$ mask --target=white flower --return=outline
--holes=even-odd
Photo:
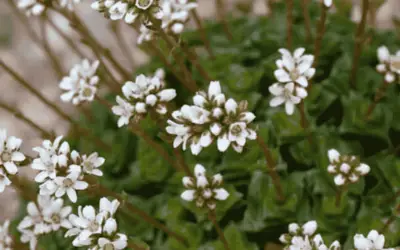
[[[154,36],[154,31],[148,28],[147,27],[147,26],[142,24],[140,27],[140,33],[137,40],[137,42],[140,46],[143,42],[147,42],[152,40]]]
[[[186,0],[163,0],[160,5],[161,9],[162,16],[161,18],[162,24],[161,26],[167,33],[180,34],[184,31],[184,24],[188,21],[189,17],[189,12],[193,9],[197,8],[198,4],[195,2],[189,2]]]
[[[64,200],[62,199],[51,199],[50,204],[46,207],[44,207],[42,212],[44,220],[44,221],[50,225],[53,231],[58,231],[61,227],[66,228],[68,229],[72,227],[71,223],[69,222],[68,217],[72,210],[73,209],[69,206],[63,206],[64,204]]]
[[[99,157],[97,152],[95,152],[89,155],[90,156],[83,155],[80,160],[80,165],[82,168],[83,173],[84,173],[97,176],[101,176],[104,174],[103,173],[99,168],[104,164],[105,160],[103,157]]]
[[[127,246],[127,239],[126,235],[117,232],[118,227],[117,222],[113,217],[117,209],[120,204],[118,200],[111,201],[104,197],[100,199],[100,208],[98,214],[93,206],[78,207],[78,215],[72,214],[68,217],[73,227],[66,232],[65,237],[76,236],[72,244],[77,247],[86,246],[91,250],[108,249],[125,249]]]
[[[193,99],[194,105],[183,105],[180,110],[175,111],[171,114],[173,119],[168,120],[168,125],[166,129],[168,133],[176,136],[174,142],[174,147],[178,147],[181,143],[184,151],[189,142],[192,154],[196,155],[201,152],[202,148],[209,147],[215,140],[219,151],[224,152],[232,145],[233,149],[238,152],[241,153],[247,140],[255,140],[257,135],[255,131],[248,126],[255,120],[255,115],[247,110],[247,102],[241,102],[238,104],[235,100],[231,99],[226,100],[225,95],[222,93],[219,81],[211,81],[209,87],[208,92],[202,91],[197,92]]]
[[[127,246],[127,236],[124,234],[117,234],[114,238],[113,240],[108,239],[103,237],[99,238],[98,242],[99,250],[105,250],[110,249],[121,250],[126,248]]]
[[[360,177],[365,175],[369,173],[370,167],[366,164],[360,162],[357,156],[349,156],[345,155],[341,156],[339,152],[335,149],[331,149],[327,151],[330,164],[327,169],[330,174],[334,175],[334,181],[337,186],[341,186],[349,183],[353,183],[358,181]]]
[[[114,114],[120,116],[118,123],[119,127],[129,123],[130,118],[133,116],[140,118],[144,116],[149,112],[154,111],[163,116],[167,111],[166,104],[176,97],[176,91],[173,89],[164,89],[165,83],[156,75],[152,77],[147,77],[143,74],[136,77],[135,82],[130,81],[126,82],[122,88],[124,98],[117,96],[117,100],[118,106],[114,106],[112,109]]]
[[[100,207],[99,212],[104,213],[108,214],[106,215],[113,217],[116,212],[120,204],[120,202],[116,199],[112,201],[108,200],[108,199],[103,197],[103,198],[100,199]]]
[[[361,234],[356,234],[354,237],[354,247],[358,250],[394,250],[394,248],[384,248],[385,240],[385,239],[384,235],[379,234],[376,230],[371,230],[366,238]]]
[[[136,3],[135,4],[137,8],[144,10],[148,9],[153,3],[153,0],[136,0]]]
[[[2,224],[4,225],[0,225],[0,249],[8,250],[12,250],[12,245],[13,241],[12,238],[9,233],[9,226],[10,222],[11,221],[7,220]]]
[[[21,235],[20,239],[22,243],[29,243],[29,249],[32,250],[36,250],[37,242],[38,242],[37,237],[33,231],[29,230],[20,230],[19,228],[19,233],[20,231]]]
[[[23,10],[28,16],[32,15],[36,16],[42,14],[45,9],[45,6],[37,1],[38,0],[19,0],[18,4],[18,8]]]
[[[282,55],[282,58],[276,61],[276,64],[279,68],[273,72],[278,81],[282,83],[286,83],[293,82],[302,87],[308,87],[308,80],[312,78],[315,74],[315,70],[312,66],[314,59],[314,55],[304,55],[305,49],[303,48],[299,48],[294,51],[293,56],[289,51],[285,49],[279,49],[279,51]]]
[[[7,131],[4,129],[0,129],[0,168],[4,168],[5,172],[11,175],[15,175],[18,171],[17,164],[18,164],[26,159],[25,158],[24,154],[20,152],[20,147],[22,143],[22,140],[13,136],[7,137]]]
[[[76,64],[70,71],[69,76],[64,77],[61,81],[59,85],[61,89],[67,91],[61,95],[61,100],[65,102],[72,102],[75,106],[83,102],[91,102],[94,98],[97,91],[97,84],[100,78],[96,74],[97,69],[99,65],[99,61],[95,60],[92,64],[86,59],[79,64]]]
[[[98,235],[102,233],[102,225],[104,218],[103,214],[97,213],[93,206],[87,206],[83,207],[79,206],[78,209],[78,215],[72,214],[68,217],[73,227],[67,231],[65,236],[68,237],[73,236],[77,236],[73,241],[73,245],[77,247],[83,246],[87,246],[92,244],[92,240],[91,235]]]
[[[380,46],[377,51],[377,55],[378,57],[379,63],[377,66],[377,71],[380,73],[384,74],[385,81],[388,83],[391,83],[398,79],[400,75],[400,50],[395,53],[397,54],[391,55],[387,47],[385,46]]]
[[[109,8],[110,19],[113,20],[118,20],[123,18],[127,12],[128,8],[128,4],[121,1],[120,1],[116,3]]]
[[[84,190],[88,187],[88,183],[84,181],[79,180],[79,178],[81,174],[81,172],[74,169],[65,177],[60,176],[55,178],[54,183],[56,184],[57,188],[55,192],[55,196],[58,197],[63,197],[66,193],[71,202],[75,203],[77,200],[77,195],[76,190]]]
[[[329,248],[325,245],[323,240],[320,234],[315,234],[318,226],[316,221],[309,221],[300,227],[297,223],[293,223],[289,224],[288,228],[289,232],[288,234],[284,234],[280,236],[279,240],[286,245],[284,248],[286,250],[340,250],[340,243],[337,241],[333,242]]]
[[[301,99],[300,97],[296,95],[295,90],[295,86],[293,82],[290,82],[282,86],[282,84],[276,83],[270,86],[269,89],[270,93],[274,95],[275,97],[271,99],[270,104],[271,107],[275,107],[281,105],[281,104],[285,104],[285,108],[286,112],[288,115],[292,115],[294,113],[294,109],[295,105],[300,103]]]
[[[214,210],[216,206],[216,201],[221,201],[225,200],[230,196],[226,189],[220,187],[223,180],[222,175],[218,174],[214,175],[210,180],[206,175],[206,171],[204,167],[200,164],[196,164],[195,169],[195,177],[184,177],[182,180],[184,187],[188,189],[184,191],[181,195],[181,199],[188,201],[195,201],[198,207],[206,207],[211,210]]]
[[[115,115],[120,116],[118,120],[118,127],[121,127],[125,125],[128,125],[131,117],[132,117],[134,109],[134,106],[133,106],[129,103],[119,96],[117,96],[116,99],[118,105],[112,107],[112,111]]]
[[[27,205],[27,211],[28,215],[24,217],[17,227],[20,232],[28,231],[32,231],[36,235],[45,234],[51,232],[52,227],[44,221],[43,215],[42,213],[43,209],[47,207],[51,204],[51,200],[49,196],[43,196],[39,195],[37,198],[37,203],[33,202],[29,202]]]

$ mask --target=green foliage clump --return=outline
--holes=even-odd
[[[309,129],[302,129],[298,109],[293,116],[287,116],[282,108],[270,108],[268,87],[276,81],[273,73],[276,68],[275,62],[279,57],[277,50],[284,46],[286,33],[284,5],[276,4],[272,17],[259,17],[249,16],[231,19],[229,25],[233,34],[233,40],[227,39],[220,24],[211,21],[206,24],[206,31],[216,58],[211,60],[203,50],[199,32],[190,30],[181,37],[189,46],[197,47],[202,65],[214,79],[220,81],[225,95],[240,100],[247,100],[251,111],[257,115],[256,122],[259,135],[270,147],[283,185],[286,201],[282,204],[277,201],[274,187],[267,172],[265,159],[256,142],[249,142],[241,155],[230,149],[224,155],[212,147],[206,149],[197,156],[185,151],[185,161],[192,169],[197,162],[203,164],[210,173],[221,173],[224,177],[225,186],[231,195],[228,200],[217,204],[217,217],[232,250],[262,249],[267,242],[278,242],[279,235],[286,232],[288,223],[317,220],[321,234],[328,243],[338,238],[347,250],[352,248],[352,238],[355,233],[366,233],[373,229],[381,229],[386,219],[393,213],[395,193],[400,190],[400,161],[398,149],[400,142],[400,84],[391,84],[369,119],[364,119],[367,109],[384,78],[374,70],[377,63],[376,49],[382,44],[393,50],[400,47],[399,38],[393,33],[368,29],[354,90],[349,82],[354,44],[354,31],[356,27],[347,17],[339,14],[329,14],[322,44],[321,55],[312,88],[304,104]],[[115,116],[99,104],[92,105],[95,122],[90,123],[94,132],[112,146],[112,152],[100,154],[107,159],[104,169],[105,175],[101,180],[103,184],[116,191],[123,191],[129,200],[186,238],[190,246],[186,247],[132,215],[120,215],[120,230],[138,241],[147,243],[153,250],[179,249],[224,249],[206,213],[180,199],[180,194],[184,189],[181,183],[184,173],[178,173],[141,139],[136,138],[126,129],[117,129]],[[326,169],[329,164],[327,151],[332,148],[349,155],[356,155],[371,167],[371,172],[346,190],[339,207],[335,206],[336,187]],[[293,41],[294,47],[305,47],[307,52],[313,53],[313,43],[307,42],[300,8],[295,8]],[[166,83],[177,89],[177,106],[191,102],[191,94],[180,85],[174,75],[166,69]],[[172,154],[172,147],[162,139],[167,134],[149,119],[141,121],[142,127],[158,141]],[[388,246],[399,244],[400,221],[396,220],[385,235]],[[150,74],[163,65],[157,58],[152,58],[149,63],[136,72]],[[206,89],[209,83],[204,80],[190,63],[186,62],[200,87]],[[87,152],[95,149],[86,140],[75,141],[76,146]],[[309,11],[314,25],[319,17],[318,5],[313,5]],[[110,95],[110,101],[114,102],[114,97]]]

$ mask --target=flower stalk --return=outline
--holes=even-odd
[[[310,42],[312,40],[311,23],[310,15],[308,9],[309,0],[301,0],[301,7],[302,9],[305,26],[306,36],[306,41]]]
[[[355,90],[357,83],[356,84],[357,79],[357,71],[359,66],[359,62],[361,54],[364,41],[364,36],[366,27],[368,11],[370,2],[369,0],[363,0],[362,9],[362,16],[355,35],[355,45],[354,49],[352,67],[350,75],[349,83]]]
[[[223,232],[218,223],[216,218],[216,214],[214,210],[210,210],[208,216],[210,220],[213,224],[214,225],[220,239],[224,246],[225,250],[230,250],[229,244],[228,243],[225,237]]]
[[[372,113],[381,99],[385,96],[385,93],[389,85],[389,84],[385,79],[383,83],[377,91],[374,97],[374,98],[373,102],[369,105],[367,112],[365,116],[365,120],[369,120],[370,117]]]
[[[223,30],[225,34],[229,40],[233,40],[233,37],[231,32],[227,21],[225,17],[225,8],[226,4],[222,1],[224,0],[216,0],[216,9],[218,18],[221,22],[223,26]]]
[[[8,112],[20,120],[27,124],[27,125],[40,133],[40,135],[46,138],[50,138],[53,137],[51,133],[47,131],[39,125],[27,117],[20,111],[18,110],[14,107],[9,105],[2,101],[0,101],[0,108]]]
[[[315,69],[318,65],[321,51],[322,40],[325,32],[327,15],[329,8],[322,1],[321,3],[321,15],[317,25],[317,31],[316,38],[314,44],[314,62],[313,66]],[[311,84],[310,82],[309,88],[311,88]]]
[[[286,39],[287,39],[286,43],[286,47],[290,50],[292,47],[292,42],[293,24],[293,4],[294,6],[293,0],[286,0],[286,7],[287,5],[286,14]]]
[[[192,9],[194,10],[191,10],[192,15],[196,24],[201,37],[203,41],[205,47],[211,59],[214,59],[215,57],[215,56],[212,50],[209,39],[208,40],[207,34],[202,23],[202,21],[197,12],[196,9]]]
[[[133,53],[130,51],[129,47],[126,42],[121,31],[120,23],[116,22],[112,22],[111,24],[110,22],[110,29],[114,35],[116,39],[115,39],[118,45],[121,49],[125,55],[129,63],[131,68],[135,67],[135,63],[132,56]]]
[[[283,192],[281,183],[280,178],[275,168],[276,166],[270,151],[269,149],[260,136],[256,136],[258,137],[256,139],[258,143],[264,154],[267,163],[266,168],[267,166],[268,173],[271,177],[276,190],[278,200],[282,203],[285,199]]]
[[[398,204],[395,208],[393,213],[385,223],[383,227],[380,232],[383,234],[384,233],[388,230],[390,225],[397,219],[400,214],[400,204]]]

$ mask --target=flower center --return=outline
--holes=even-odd
[[[69,178],[67,178],[63,180],[63,185],[67,188],[69,188],[73,185],[73,181]]]
[[[237,124],[237,125],[232,126],[232,127],[230,131],[233,135],[237,136],[238,135],[242,132],[242,130],[241,126]]]
[[[113,243],[108,243],[104,245],[104,250],[114,250],[115,249],[113,245],[111,244]]]
[[[87,172],[91,172],[94,168],[93,164],[91,162],[87,161],[83,163],[84,170]]]
[[[1,159],[3,162],[7,162],[11,161],[12,156],[11,153],[7,152],[3,152],[1,155]]]
[[[294,81],[298,79],[300,75],[299,70],[298,72],[297,68],[295,68],[290,72],[289,76],[290,74],[290,78]]]
[[[100,227],[98,223],[96,222],[91,222],[88,227],[89,231],[94,232],[98,231],[99,227]]]
[[[53,223],[58,224],[60,223],[61,219],[59,215],[57,214],[53,214],[51,218],[51,221],[52,219]]]
[[[136,2],[136,6],[139,8],[144,10],[150,7],[153,2],[153,0],[137,0]]]
[[[93,92],[92,93],[92,89],[88,88],[85,88],[82,93],[83,96],[86,97],[91,97]]]

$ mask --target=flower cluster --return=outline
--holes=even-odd
[[[20,152],[20,147],[22,143],[22,140],[13,136],[7,137],[7,131],[4,129],[0,129],[0,194],[4,191],[7,186],[11,184],[11,180],[9,179],[9,175],[15,175],[18,171],[18,164],[25,160],[24,154]]]
[[[104,197],[100,199],[99,211],[97,213],[93,206],[78,207],[78,215],[72,214],[69,216],[69,220],[72,225],[72,227],[66,232],[65,237],[75,236],[73,242],[73,246],[78,247],[87,247],[92,250],[109,249],[121,250],[127,248],[127,237],[125,234],[117,233],[118,226],[114,216],[120,204],[118,200],[109,201],[108,199]]]
[[[46,6],[41,2],[43,1],[33,0],[19,0],[18,4],[18,8],[23,9],[21,10],[25,11],[28,16],[33,15],[37,16],[42,14],[46,8]],[[62,8],[68,8],[69,10],[73,10],[74,4],[80,3],[82,1],[80,0],[56,0],[58,1],[52,1],[52,5],[54,2],[59,6]]]
[[[9,250],[13,249],[12,248],[12,244],[13,242],[8,230],[9,228],[10,221],[8,220],[6,220],[3,225],[0,225],[0,249]]]
[[[295,105],[300,103],[302,99],[306,98],[308,94],[306,88],[308,85],[308,80],[314,76],[316,70],[312,66],[314,59],[314,55],[304,55],[305,49],[303,48],[299,48],[294,51],[293,56],[287,49],[278,49],[282,56],[282,58],[277,60],[276,63],[278,69],[273,72],[278,81],[269,87],[270,93],[274,95],[270,102],[270,107],[275,107],[285,103],[286,114],[293,115]]]
[[[118,128],[128,124],[133,116],[136,121],[141,119],[149,112],[155,112],[160,115],[165,115],[167,112],[167,103],[174,99],[176,96],[176,91],[173,89],[165,89],[165,83],[163,79],[163,74],[161,71],[157,71],[155,75],[156,76],[148,77],[142,74],[136,77],[135,82],[130,81],[126,82],[122,88],[122,90],[124,97],[117,96],[116,99],[118,105],[111,108],[114,114],[120,117],[118,121]]]
[[[64,200],[60,198],[56,199],[49,196],[45,196],[39,195],[36,202],[31,201],[27,205],[27,211],[28,215],[24,217],[17,227],[19,232],[21,233],[21,242],[26,243],[30,242],[30,249],[36,249],[37,240],[38,236],[52,232],[58,231],[60,228],[64,228],[68,229],[72,227],[72,226],[68,219],[68,215],[71,213],[72,209],[70,206],[64,206]]]
[[[92,64],[89,60],[85,59],[80,64],[76,64],[70,71],[69,76],[64,77],[60,82],[59,87],[66,92],[61,95],[61,100],[65,102],[72,102],[75,106],[83,102],[91,102],[94,98],[97,91],[97,83],[99,82],[99,78],[96,74],[97,69],[99,65],[99,61],[95,60]]]
[[[210,178],[206,175],[206,169],[198,163],[195,167],[195,177],[184,177],[182,181],[184,186],[188,189],[181,194],[181,198],[187,201],[195,201],[197,206],[203,208],[207,208],[213,211],[216,207],[216,201],[218,200],[222,201],[228,199],[229,193],[225,189],[221,187],[223,180],[222,174],[217,174]]]
[[[221,91],[221,87],[219,81],[212,81],[209,86],[208,93],[201,91],[197,92],[193,99],[194,105],[183,105],[180,110],[172,112],[172,119],[168,120],[168,124],[166,131],[170,134],[176,136],[173,143],[175,148],[182,144],[183,149],[186,150],[188,143],[192,152],[195,156],[200,153],[202,149],[211,145],[216,139],[218,150],[222,152],[226,151],[230,145],[238,152],[242,152],[247,139],[251,140],[255,140],[257,136],[255,130],[251,129],[249,126],[256,116],[247,110],[247,102],[243,101],[238,104],[235,100],[231,99],[226,100],[225,96]]]
[[[300,227],[297,223],[292,223],[288,225],[289,232],[288,234],[284,234],[280,236],[280,241],[287,246],[283,249],[288,250],[340,250],[340,244],[338,241],[334,241],[329,248],[325,245],[323,240],[320,234],[316,234],[317,226],[316,221],[309,221]]]
[[[387,47],[385,46],[380,46],[377,51],[379,62],[377,66],[377,71],[382,74],[384,74],[384,78],[387,83],[391,83],[395,81],[397,80],[395,79],[400,79],[400,50],[395,53],[397,54],[391,55]]]
[[[189,18],[189,11],[197,8],[198,4],[195,2],[188,2],[188,0],[160,0],[161,23],[161,27],[166,33],[174,35],[178,35],[182,33],[184,29],[185,25]],[[155,32],[151,26],[152,25],[148,25],[142,24],[139,31],[140,31],[137,42],[138,44],[142,44],[143,42],[152,40],[154,36]]]
[[[163,14],[161,19],[162,23],[161,27],[168,33],[175,34],[181,34],[184,29],[184,24],[188,21],[189,17],[189,11],[193,10],[199,5],[195,2],[190,2],[187,0],[163,0],[160,4],[161,10]]]
[[[359,180],[360,176],[364,176],[370,172],[370,167],[363,163],[361,163],[359,158],[355,156],[341,155],[338,151],[334,149],[330,149],[328,152],[328,156],[330,163],[328,167],[328,172],[336,177],[334,177],[334,183],[338,186],[347,185],[345,184],[357,182]]]
[[[376,230],[371,230],[366,238],[364,235],[360,234],[356,234],[354,237],[354,246],[356,250],[395,250],[395,248],[384,248],[385,240],[385,239],[384,235],[380,235]]]
[[[84,155],[81,156],[78,152],[74,150],[70,153],[70,148],[68,142],[64,142],[60,145],[63,136],[58,136],[53,143],[47,139],[43,142],[41,147],[35,147],[33,150],[39,153],[39,157],[33,160],[32,168],[41,171],[35,176],[35,181],[41,183],[40,188],[40,195],[53,195],[59,198],[66,194],[71,201],[75,203],[77,200],[77,195],[76,190],[83,190],[88,187],[88,183],[83,180],[85,174],[100,176],[102,176],[102,171],[98,169],[104,163],[105,159],[101,157],[100,158],[96,152],[88,156]]]
[[[152,16],[154,18],[159,19],[162,17],[162,13],[160,10],[159,0],[103,0],[97,0],[91,4],[91,8],[105,14],[105,17],[109,18],[112,20],[119,20],[123,19],[126,23],[131,24],[139,17],[144,17],[144,22],[149,22],[149,16]]]

